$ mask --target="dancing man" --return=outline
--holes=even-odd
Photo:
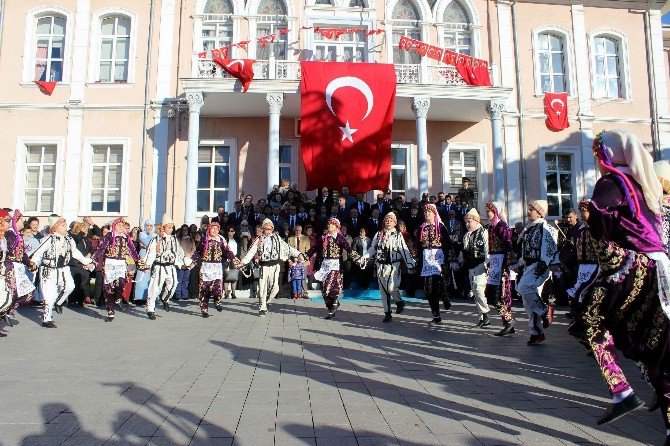
[[[515,332],[515,320],[511,311],[512,299],[509,264],[513,249],[512,234],[506,220],[506,214],[502,203],[495,201],[486,203],[487,218],[490,222],[488,229],[489,264],[485,292],[488,304],[496,307],[503,323],[503,328],[495,336],[503,336]]]
[[[204,241],[197,246],[193,259],[193,261],[201,260],[201,267],[199,273],[199,304],[201,312],[203,318],[209,318],[208,306],[211,298],[214,302],[215,307],[218,312],[223,311],[223,307],[220,302],[223,294],[223,266],[225,262],[232,261],[236,265],[238,261],[234,254],[228,247],[220,233],[220,226],[218,222],[213,222],[209,224]]]
[[[131,259],[135,262],[139,269],[144,269],[144,266],[136,250],[133,242],[126,231],[126,221],[121,217],[114,220],[111,225],[111,231],[104,236],[92,258],[97,263],[102,263],[103,285],[103,292],[105,297],[107,310],[107,320],[110,322],[114,320],[115,314],[115,301],[123,299],[123,290],[127,283],[129,273],[127,261]]]
[[[31,255],[30,260],[39,266],[40,282],[40,290],[44,301],[42,326],[48,328],[57,328],[52,319],[52,306],[58,314],[62,314],[63,304],[75,286],[70,271],[69,262],[72,257],[83,264],[90,272],[94,267],[92,259],[84,256],[76,247],[74,240],[67,233],[67,222],[63,217],[53,216],[49,218],[49,234],[42,239],[41,243]]]
[[[547,200],[535,200],[528,205],[527,214],[529,225],[522,234],[522,257],[514,268],[518,270],[522,266],[526,266],[517,286],[517,291],[522,297],[524,307],[529,319],[529,330],[531,334],[527,345],[537,345],[545,340],[544,329],[550,325],[547,316],[549,309],[541,297],[542,288],[549,276],[551,268],[557,268],[559,263],[557,245],[557,230],[548,224],[544,218],[548,210]]]
[[[490,319],[490,309],[485,296],[486,279],[488,258],[488,234],[486,229],[481,225],[480,216],[477,210],[473,208],[467,212],[465,217],[466,233],[463,239],[463,257],[464,261],[463,265],[468,271],[468,276],[471,289],[473,292],[478,315],[478,320],[476,327],[482,328],[491,324]]]
[[[360,257],[357,252],[353,250],[342,233],[340,223],[338,219],[332,217],[327,220],[327,232],[321,236],[313,249],[317,254],[317,263],[320,263],[320,268],[314,275],[315,279],[322,282],[322,292],[328,313],[324,319],[332,319],[340,305],[339,298],[339,294],[342,289],[343,281],[342,274],[340,270],[341,264],[342,252],[345,251],[350,255],[353,261],[357,261]]]
[[[267,217],[262,224],[262,234],[253,241],[247,253],[236,267],[240,269],[251,262],[258,252],[259,258],[260,271],[259,288],[259,317],[265,317],[268,310],[268,306],[274,299],[277,295],[279,290],[279,283],[280,263],[285,261],[290,257],[296,257],[301,253],[290,246],[281,238],[279,234],[274,232],[274,223]]]
[[[152,239],[147,248],[147,253],[142,265],[151,269],[151,276],[147,296],[147,316],[152,320],[156,320],[155,311],[156,300],[160,299],[166,312],[170,311],[169,301],[176,291],[177,281],[176,267],[189,266],[193,263],[190,258],[186,257],[177,239],[173,234],[174,228],[174,223],[170,215],[166,214],[162,218],[161,232],[158,236]]]
[[[449,309],[451,304],[446,294],[443,275],[447,273],[448,267],[445,261],[451,244],[446,226],[442,223],[435,204],[427,204],[424,209],[425,221],[417,231],[420,268],[424,283],[424,291],[430,306],[433,317],[431,324],[442,324],[439,305],[440,299],[444,300],[445,311]]]
[[[643,402],[634,393],[619,365],[617,349],[627,357],[640,363],[656,393],[666,427],[670,433],[670,366],[668,362],[670,333],[668,319],[670,312],[670,264],[662,238],[662,186],[654,172],[652,158],[638,137],[625,131],[607,131],[596,136],[593,147],[602,175],[596,184],[589,207],[588,228],[595,240],[599,271],[597,280],[584,300],[582,317],[586,328],[585,333],[612,396],[611,404],[599,419],[598,424],[610,422],[641,406]],[[670,444],[670,434],[665,443]]]
[[[365,269],[365,262],[370,258],[374,259],[380,292],[385,315],[383,322],[392,322],[391,297],[396,305],[396,314],[400,314],[404,311],[405,303],[401,298],[399,288],[401,280],[401,263],[405,264],[408,270],[412,272],[416,267],[416,263],[409,250],[402,234],[397,229],[397,218],[394,212],[390,212],[384,217],[382,230],[376,233],[369,248],[361,257],[357,263]]]

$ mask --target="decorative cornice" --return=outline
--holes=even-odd
[[[412,100],[412,109],[415,114],[416,118],[427,118],[428,111],[430,107],[430,98],[426,97],[414,97]]]
[[[280,114],[283,104],[284,96],[283,98],[283,93],[268,93],[266,96],[266,100],[268,104],[270,114]]]

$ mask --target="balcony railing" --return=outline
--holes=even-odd
[[[466,85],[454,66],[423,66],[419,64],[396,64],[395,68],[398,84],[427,84],[453,86]],[[258,60],[254,62],[254,78],[270,80],[301,80],[300,61],[284,61],[269,59],[271,60]],[[197,59],[198,67],[198,78],[231,78],[233,77],[210,59]]]

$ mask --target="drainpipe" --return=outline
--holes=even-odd
[[[150,0],[149,28],[148,33],[147,54],[145,76],[144,103],[143,112],[142,140],[141,155],[140,189],[139,192],[140,197],[139,210],[139,225],[141,228],[145,210],[145,196],[144,192],[145,184],[146,162],[146,135],[148,127],[148,111],[150,103],[149,97],[150,93],[150,72],[152,51],[154,18],[155,0]]]
[[[511,4],[513,39],[516,78],[516,87],[517,103],[519,115],[518,119],[519,139],[519,153],[521,172],[522,205],[523,213],[523,223],[526,224],[527,193],[526,180],[527,180],[525,161],[524,133],[523,110],[522,104],[523,104],[521,75],[518,46],[518,35],[515,2]]]
[[[0,54],[1,56],[2,48],[2,42],[4,23],[4,19],[6,4],[6,0],[1,0],[0,3]]]
[[[171,212],[174,216],[175,196],[176,167],[177,153],[177,147],[179,139],[181,120],[181,103],[177,102],[175,118],[174,142],[172,146],[172,189]],[[183,0],[180,0],[179,13],[178,39],[177,58],[177,62],[175,84],[175,92],[174,96],[176,99],[179,95],[179,86],[181,54],[183,17]]]
[[[653,155],[655,160],[661,159],[660,152],[660,140],[658,120],[657,99],[657,95],[655,85],[655,77],[656,77],[654,61],[654,56],[652,48],[651,24],[650,12],[648,8],[644,13],[645,45],[647,63],[647,67],[649,90],[649,98],[652,117],[652,133]]]

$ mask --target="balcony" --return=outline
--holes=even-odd
[[[455,68],[451,66],[423,66],[419,64],[396,64],[395,68],[398,84],[424,84],[450,86],[463,86],[467,85],[462,79]],[[272,60],[257,60],[254,64],[254,79],[293,81],[299,81],[301,77],[300,61],[284,61]],[[198,66],[197,79],[212,79],[231,78],[233,77],[210,59],[197,59]]]

